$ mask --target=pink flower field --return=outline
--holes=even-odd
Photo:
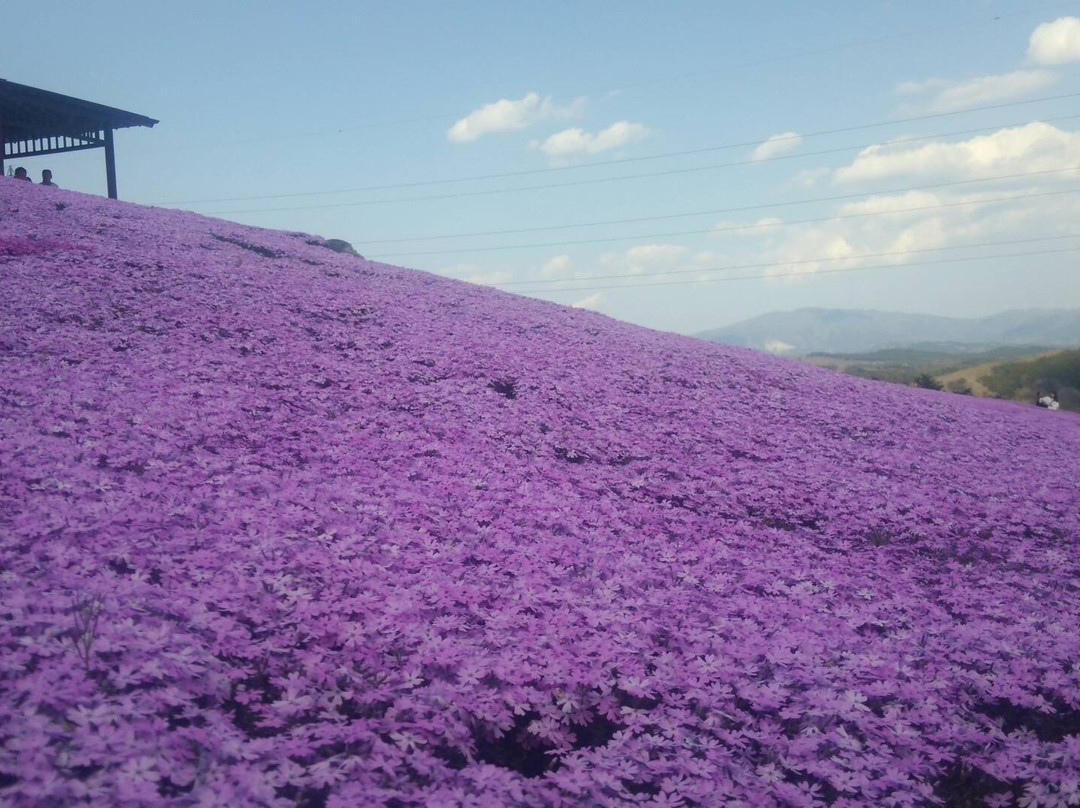
[[[269,231],[0,179],[0,804],[7,806],[436,806],[1071,806],[1080,805],[1080,417],[1067,413],[866,382],[801,364],[623,324],[601,316],[335,253],[317,236]]]

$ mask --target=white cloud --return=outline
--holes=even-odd
[[[888,213],[900,215],[907,213],[916,217],[925,216],[923,211],[911,212],[911,208],[923,208],[941,204],[942,198],[940,193],[922,190],[914,190],[900,193],[870,195],[863,199],[842,204],[837,211],[839,215],[848,215],[881,214]],[[976,201],[982,197],[975,195],[968,195],[965,200]]]
[[[597,306],[602,297],[602,293],[595,293],[570,304],[573,308],[577,308],[593,310],[598,310]]]
[[[751,155],[751,160],[758,161],[774,158],[789,153],[797,148],[801,143],[803,139],[801,135],[795,132],[787,132],[771,136],[755,148]]]
[[[930,91],[935,91],[940,90],[954,82],[938,78],[933,78],[920,81],[907,80],[899,82],[895,88],[895,92],[902,95],[915,95]]]
[[[501,99],[483,106],[457,121],[447,130],[447,138],[453,142],[466,143],[474,141],[486,134],[524,129],[545,119],[573,117],[581,112],[585,102],[584,98],[576,99],[566,106],[558,106],[548,97],[542,97],[535,92],[528,92],[521,100]]]
[[[671,267],[683,257],[688,250],[685,245],[665,244],[649,244],[636,246],[627,250],[623,259],[629,271],[636,273],[643,273]]]
[[[899,176],[916,178],[971,177],[1026,173],[1080,166],[1080,132],[1068,132],[1042,122],[1033,122],[1024,126],[1001,129],[996,132],[953,143],[937,142],[906,144],[902,141],[871,146],[861,151],[851,164],[835,171],[834,178],[840,182],[857,182]]]
[[[649,131],[643,124],[626,121],[620,121],[595,134],[590,133],[576,127],[564,130],[550,136],[543,143],[536,146],[550,158],[559,159],[582,153],[594,154],[620,147],[629,143],[641,140],[648,135]]]
[[[544,263],[539,270],[539,276],[544,279],[550,279],[563,276],[570,270],[572,262],[569,255],[564,254],[554,256]]]
[[[958,247],[1041,236],[1067,235],[1074,232],[1074,223],[1080,215],[1080,196],[1066,195],[1000,201],[1001,190],[963,191],[944,189],[871,196],[836,206],[835,215],[853,217],[826,222],[789,225],[779,229],[756,233],[756,239],[729,241],[723,254],[713,253],[710,257],[713,265],[771,264],[748,272],[772,278],[774,282],[793,284],[814,273],[850,270],[866,267],[872,273],[874,267],[945,260],[972,254]],[[1006,248],[982,249],[975,253],[989,260]],[[932,271],[947,272],[962,264],[942,263]],[[1028,185],[1029,190],[1047,187],[1043,185]]]
[[[568,255],[555,255],[532,274],[538,284],[545,281],[568,280],[584,282],[604,277],[605,283],[618,281],[610,276],[639,275],[679,268],[690,261],[690,249],[684,245],[655,243],[638,245],[625,250],[602,253],[593,260],[580,265]],[[566,291],[571,291],[574,285],[569,285]]]
[[[1032,62],[1042,64],[1062,64],[1080,60],[1080,19],[1071,16],[1060,18],[1052,22],[1040,24],[1032,33],[1029,41],[1028,58]]]
[[[918,108],[936,112],[948,112],[992,103],[1037,92],[1054,83],[1058,76],[1049,70],[1017,70],[1007,74],[983,76],[965,80],[928,79],[920,82],[908,81],[899,83],[895,89],[899,94],[911,96],[930,96]]]
[[[817,168],[800,170],[793,178],[791,183],[798,188],[810,188],[817,184],[820,180],[828,176],[830,172],[829,168],[822,167]]]
[[[438,270],[439,274],[476,284],[496,286],[512,280],[512,276],[508,271],[486,269],[469,264],[457,264]]]

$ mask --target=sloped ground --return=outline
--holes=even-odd
[[[1055,349],[1032,354],[1026,357],[1003,359],[982,363],[935,377],[944,385],[957,382],[966,383],[971,389],[973,394],[978,396],[989,397],[995,395],[981,380],[990,373],[995,367],[1019,361],[1026,361],[1057,355],[1068,349]],[[1028,403],[1033,403],[1033,397],[1024,400]]]
[[[327,806],[818,805],[1068,805],[1080,800],[1080,417],[861,381],[800,364],[633,327],[609,319],[337,254],[309,236],[272,232],[0,180],[0,802],[9,805]]]

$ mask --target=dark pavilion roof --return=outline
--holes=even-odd
[[[0,79],[0,125],[4,144],[30,140],[77,135],[105,130],[141,126],[152,127],[159,121],[142,115],[36,88]]]

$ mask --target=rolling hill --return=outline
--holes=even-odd
[[[638,328],[609,318],[337,253],[316,235],[261,230],[180,212],[146,208],[0,179],[0,762],[0,803],[13,806],[644,806],[1065,804],[1076,799],[1080,761],[1080,420],[1073,414],[874,383],[751,351]]]
[[[1063,352],[1059,350],[1042,351],[1028,357],[1008,359],[996,359],[978,363],[942,374],[937,377],[939,382],[947,388],[951,386],[969,386],[975,395],[989,397],[995,395],[994,391],[987,387],[983,380],[996,368],[1008,365],[1017,361],[1029,362],[1035,359],[1040,359],[1057,355]],[[1033,395],[1025,395],[1025,401],[1033,401]]]
[[[893,348],[918,348],[941,351],[976,350],[1005,345],[1042,346],[1051,347],[1080,345],[1080,309],[1009,311],[978,319],[967,319],[871,310],[807,308],[793,311],[770,313],[722,328],[702,332],[696,336],[709,341],[742,346],[787,355],[802,355],[814,353],[861,353]]]

